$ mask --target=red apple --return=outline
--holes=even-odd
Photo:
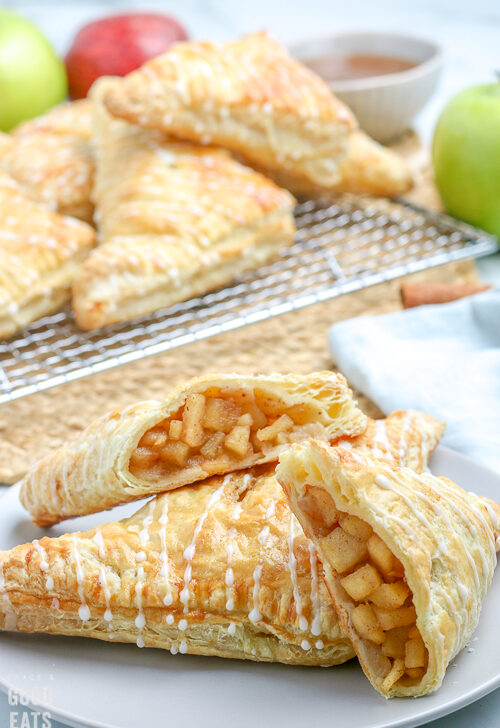
[[[74,99],[85,97],[92,83],[99,77],[105,75],[123,76],[140,66],[151,58],[164,52],[175,42],[187,39],[186,30],[173,18],[164,14],[150,13],[130,13],[106,17],[84,26],[77,34],[65,59],[68,77],[70,96]]]

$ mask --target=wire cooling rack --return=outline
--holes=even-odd
[[[256,271],[242,276],[228,287],[159,311],[130,323],[111,326],[95,332],[82,332],[76,325],[69,308],[35,322],[15,337],[0,343],[0,404],[79,378],[162,352],[375,284],[448,262],[492,253],[499,249],[496,240],[456,220],[403,203],[345,198],[334,203],[310,201],[299,204],[296,209],[297,235],[295,244],[290,247],[274,262]]]

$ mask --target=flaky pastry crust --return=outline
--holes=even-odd
[[[272,375],[243,376],[235,374],[206,375],[177,387],[165,401],[147,401],[109,413],[92,424],[77,437],[35,465],[22,481],[20,499],[38,525],[48,525],[75,516],[104,510],[122,503],[198,481],[216,473],[222,474],[275,460],[291,441],[317,436],[328,440],[341,435],[362,433],[368,419],[357,407],[345,379],[339,374],[322,372],[308,375]]]
[[[117,83],[111,79],[101,79],[93,88],[96,161],[97,165],[94,195],[100,246],[88,259],[74,286],[73,305],[77,321],[82,328],[91,329],[142,315],[204,293],[227,283],[245,270],[257,268],[295,240],[294,197],[256,172],[240,164],[223,150],[196,146],[189,143],[169,141],[162,135],[111,118],[100,102],[103,92]]]
[[[0,629],[81,636],[197,654],[304,665],[335,665],[351,658],[355,653],[340,627],[313,547],[300,528],[273,473],[260,469],[215,477],[199,484],[157,496],[129,519],[87,532],[43,539],[0,553]]]
[[[425,695],[437,689],[442,681],[448,664],[465,645],[477,625],[484,597],[490,585],[496,562],[496,535],[499,507],[463,490],[447,479],[396,467],[361,452],[311,441],[292,447],[282,455],[276,474],[305,532],[314,542],[325,569],[325,577],[342,625],[350,636],[364,671],[376,689],[387,697]]]
[[[54,213],[45,207],[27,199],[15,181],[0,172],[0,336],[9,336],[30,322],[56,310],[69,299],[72,282],[83,261],[95,244],[95,234],[92,228],[80,221]]]

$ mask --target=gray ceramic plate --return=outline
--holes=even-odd
[[[500,685],[500,631],[497,626],[500,609],[500,580],[497,576],[486,599],[480,624],[471,642],[449,668],[442,688],[434,695],[419,699],[385,701],[371,687],[355,661],[338,668],[303,668],[181,655],[174,656],[157,650],[141,650],[129,645],[112,645],[91,640],[6,634],[0,634],[0,688],[13,689],[50,712],[52,717],[78,728],[136,728],[140,726],[211,727],[254,728],[259,725],[299,728],[324,725],[348,726],[352,728],[411,728],[452,712],[476,700]],[[500,498],[500,477],[445,448],[439,447],[432,459],[432,472],[448,475],[463,487],[494,498]],[[0,550],[39,537],[41,532],[32,525],[18,502],[18,488],[14,486],[0,502]],[[84,529],[133,512],[137,503],[106,513],[67,522],[51,531],[55,536],[67,531]]]

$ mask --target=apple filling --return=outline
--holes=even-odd
[[[320,488],[308,486],[306,494],[299,500],[299,506],[306,517],[314,534],[318,537],[322,550],[330,565],[336,581],[336,596],[347,614],[352,628],[368,648],[364,653],[370,655],[384,693],[394,685],[409,686],[417,684],[426,672],[428,661],[428,652],[416,624],[416,614],[411,591],[406,581],[403,566],[369,524],[356,516],[339,511],[328,493]]]
[[[203,393],[192,393],[187,396],[185,402],[174,415],[162,421],[143,435],[131,457],[130,470],[133,475],[151,478],[161,478],[181,470],[187,478],[191,468],[193,477],[202,477],[227,472],[232,469],[266,461],[266,456],[278,446],[312,437],[324,437],[324,427],[316,421],[314,408],[310,405],[297,405],[289,407],[278,398],[258,389],[223,389],[212,387]]]

